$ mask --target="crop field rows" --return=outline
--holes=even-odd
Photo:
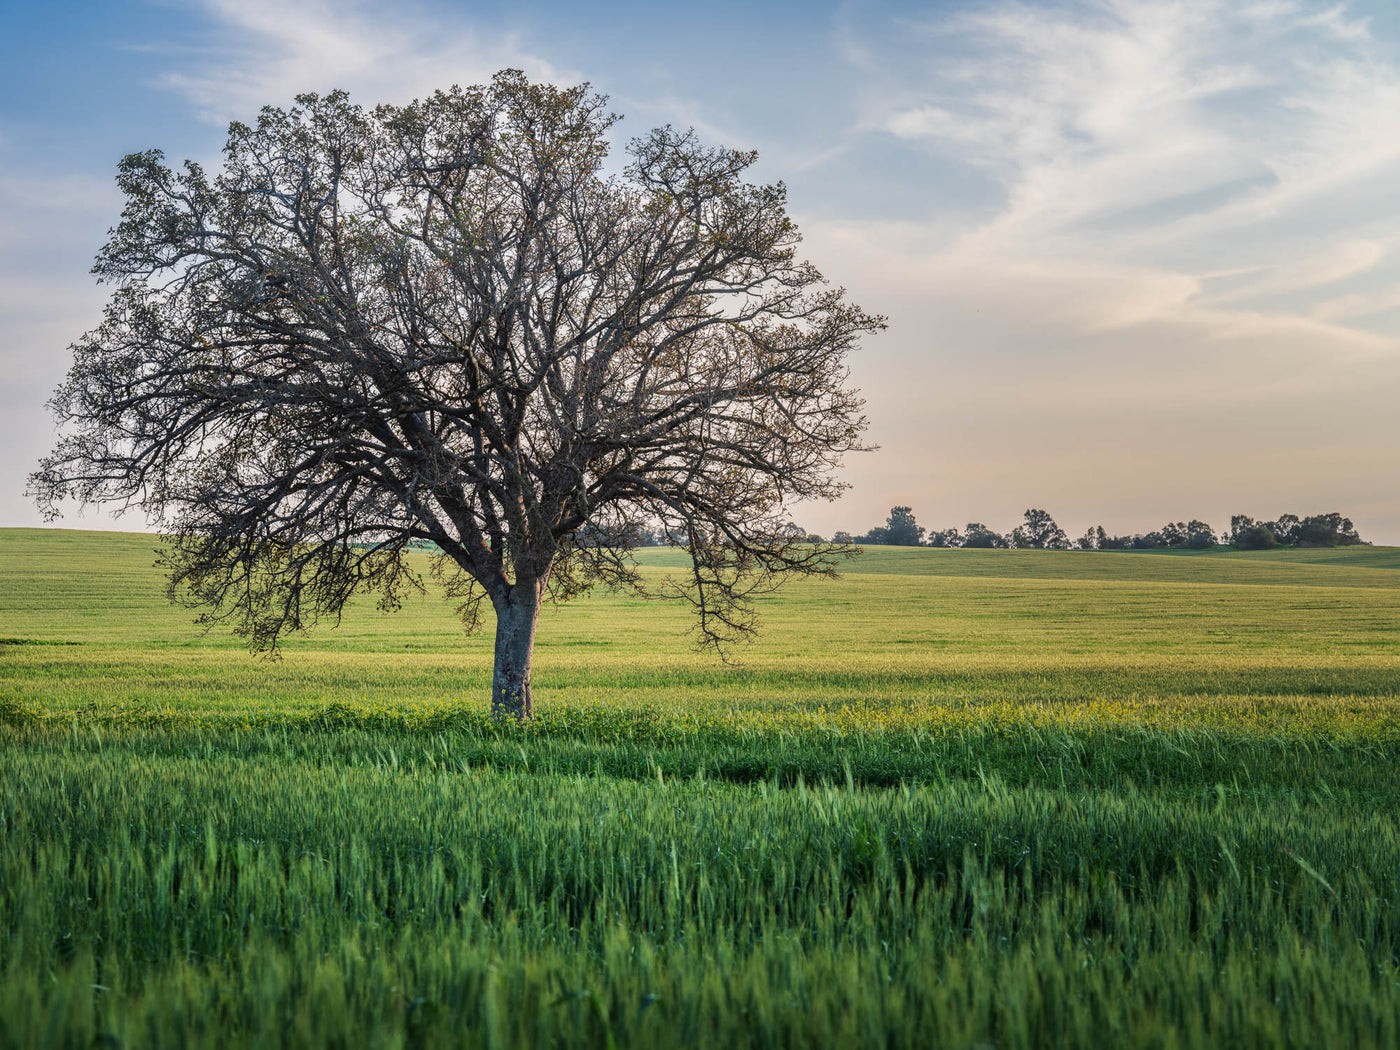
[[[369,607],[289,644],[278,662],[253,658],[227,633],[204,634],[165,602],[149,536],[0,529],[0,1046],[503,1046],[1390,1047],[1400,1042],[1400,551],[1389,549],[1184,554],[870,549],[841,580],[795,585],[763,603],[763,635],[730,666],[689,652],[681,611],[602,592],[545,615],[536,657],[537,722],[501,728],[487,718],[490,637],[464,638],[445,603],[430,593],[391,616]],[[675,567],[677,552],[647,550],[649,573]]]

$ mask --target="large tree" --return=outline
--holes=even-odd
[[[626,554],[647,527],[682,537],[692,566],[654,589],[694,605],[699,645],[718,648],[754,629],[752,598],[790,574],[831,573],[840,549],[809,543],[786,525],[791,501],[836,496],[832,468],[861,442],[863,402],[848,386],[846,353],[883,322],[853,305],[800,256],[783,186],[744,181],[755,154],[708,146],[668,126],[632,141],[626,168],[608,172],[608,137],[616,119],[588,86],[556,89],[507,70],[488,85],[440,92],[406,106],[363,110],[341,93],[299,96],[292,109],[265,108],[254,125],[232,124],[220,173],[167,165],[158,150],[125,157],[117,177],[127,205],[93,269],[114,287],[102,324],[73,347],[74,366],[52,402],[64,433],[30,485],[51,516],[63,498],[138,506],[163,526],[172,598],[202,609],[202,621],[230,623],[266,651],[285,633],[340,614],[352,594],[374,591],[388,608],[422,582],[408,553],[427,544],[469,630],[488,600],[497,621],[492,711],[501,716],[531,715],[531,655],[541,605],[600,582],[643,585]]]

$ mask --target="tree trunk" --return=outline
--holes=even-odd
[[[532,589],[517,585],[511,587],[505,598],[495,604],[497,623],[495,641],[494,668],[491,711],[494,719],[526,720],[533,717],[533,704],[531,692],[531,665],[540,605],[539,595]]]

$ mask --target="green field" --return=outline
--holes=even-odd
[[[535,661],[536,723],[502,728],[489,722],[490,634],[465,639],[445,603],[430,593],[391,616],[366,606],[287,645],[281,661],[253,658],[227,633],[203,634],[165,600],[149,536],[59,530],[0,531],[0,1046],[856,1046],[1397,1046],[1400,1032],[1400,550],[1383,548],[1236,553],[1068,552],[870,549],[837,581],[804,581],[763,602],[763,634],[730,665],[690,652],[682,610],[604,592],[545,614]],[[680,565],[677,551],[648,550],[649,573]]]

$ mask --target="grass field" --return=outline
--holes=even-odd
[[[465,639],[444,603],[429,594],[392,617],[365,606],[340,625],[290,642],[281,661],[255,660],[228,634],[202,634],[164,600],[148,536],[0,529],[0,1045],[29,1046],[1181,1046],[1399,1046],[1400,1034],[1400,549],[1193,553],[870,550],[838,581],[803,582],[765,602],[763,635],[732,667],[689,651],[681,610],[602,593],[545,615],[536,656],[537,723],[504,729],[488,721],[490,635]],[[651,573],[679,564],[674,551],[645,551]]]

